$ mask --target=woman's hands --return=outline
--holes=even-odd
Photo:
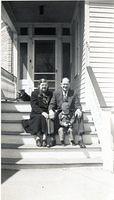
[[[50,119],[54,119],[55,115],[54,111],[53,110],[49,110],[49,117]]]
[[[51,111],[50,109],[49,114],[45,112],[42,112],[42,114],[46,119],[51,118],[49,119],[54,119],[55,115],[54,111],[52,109]]]
[[[42,112],[42,115],[47,119],[49,116],[46,112]]]

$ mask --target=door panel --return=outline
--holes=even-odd
[[[63,63],[62,64],[63,68],[62,71],[63,73],[62,72],[63,77],[68,77],[70,80],[71,76],[70,78],[71,73],[70,66],[70,43],[62,43],[62,54],[63,58],[62,59]]]
[[[28,62],[27,58],[28,60],[28,43],[24,42],[22,43],[20,43],[20,79],[27,79],[27,74]]]
[[[34,87],[37,88],[39,80],[42,78],[48,79],[47,80],[49,84],[50,89],[55,89],[55,41],[53,40],[35,40],[35,59],[34,76]]]

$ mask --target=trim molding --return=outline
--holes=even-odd
[[[11,81],[16,83],[17,81],[17,77],[12,74],[6,70],[2,68],[1,69],[1,75],[10,80]]]

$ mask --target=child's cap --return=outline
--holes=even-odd
[[[69,111],[69,103],[68,102],[64,102],[62,105],[62,110],[64,113],[68,113]]]

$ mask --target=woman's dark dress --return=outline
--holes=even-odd
[[[43,134],[43,133],[47,134],[47,123],[45,118],[42,114],[42,112],[44,112],[48,113],[48,108],[50,101],[52,97],[52,92],[48,90],[47,91],[46,93],[42,93],[39,89],[32,92],[31,98],[31,102],[30,100],[32,109],[30,116],[30,120],[29,122],[31,133],[34,135],[38,135],[39,133]]]

